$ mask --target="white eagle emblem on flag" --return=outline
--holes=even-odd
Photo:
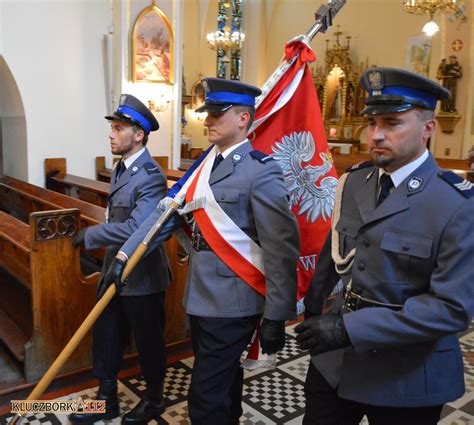
[[[333,165],[330,154],[322,151],[319,155],[323,162],[320,166],[309,165],[303,166],[301,164],[311,162],[317,149],[311,132],[302,132],[294,132],[274,144],[272,157],[277,161],[283,171],[287,188],[290,193],[290,207],[300,205],[298,215],[306,214],[306,221],[315,222],[320,215],[324,221],[330,219],[334,205],[335,195],[338,180],[332,176],[324,177]]]

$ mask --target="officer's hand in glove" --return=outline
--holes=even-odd
[[[85,240],[85,236],[87,228],[83,228],[81,229],[80,229],[74,238],[72,242],[72,244],[73,248],[77,248],[84,244]]]
[[[304,312],[304,319],[307,320],[311,317],[319,315],[319,314],[312,311],[307,308],[306,308]]]
[[[311,317],[301,323],[295,328],[295,332],[298,333],[297,340],[301,349],[306,350],[310,350],[310,354],[314,355],[349,346],[351,343],[346,331],[343,320],[341,315],[330,314],[328,315]]]
[[[260,331],[260,342],[263,354],[273,354],[283,349],[285,342],[285,321],[275,321],[263,318]]]
[[[98,299],[100,299],[106,291],[109,286],[113,283],[115,284],[117,289],[116,293],[120,294],[125,284],[121,282],[123,273],[126,263],[127,262],[116,257],[115,257],[110,266],[107,272],[104,276],[99,287],[98,295]]]

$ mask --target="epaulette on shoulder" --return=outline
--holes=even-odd
[[[147,173],[147,174],[151,175],[149,174],[159,173],[159,168],[155,163],[151,162],[148,162],[144,164],[143,167]]]
[[[266,163],[270,161],[274,160],[272,156],[264,153],[257,150],[253,150],[248,154],[262,163]]]
[[[371,160],[367,161],[365,161],[363,162],[357,163],[346,169],[345,172],[351,172],[357,170],[366,168],[374,165],[373,161]]]
[[[438,173],[440,177],[462,194],[465,198],[470,198],[474,197],[474,184],[465,179],[451,171],[442,171]]]

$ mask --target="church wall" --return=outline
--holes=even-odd
[[[3,158],[3,173],[10,176],[14,176],[19,179],[27,181],[28,179],[28,171],[26,166],[25,168],[26,160],[25,162],[17,160],[27,158],[28,154],[26,147],[26,143],[17,143],[17,141],[25,141],[27,137],[26,130],[25,116],[6,116],[8,117],[2,117],[1,133],[2,131],[1,140],[3,141],[5,148],[2,154]],[[10,141],[15,141],[14,144]]]
[[[26,126],[24,110],[18,87],[2,55],[0,55],[0,128],[0,173],[3,173],[27,180],[28,176],[28,156],[27,147]]]
[[[185,78],[186,88],[186,94],[191,95],[192,86],[199,79],[205,77],[215,77],[216,73],[216,52],[212,50],[207,46],[206,37],[208,33],[217,29],[217,0],[183,0],[183,70]],[[200,147],[205,149],[209,146],[203,125],[202,117],[194,113],[189,104],[184,107],[184,112],[187,124],[183,132],[192,139],[192,147]]]
[[[421,27],[429,20],[427,16],[408,15],[402,8],[400,0],[353,0],[347,2],[333,21],[333,26],[325,33],[316,35],[311,44],[317,56],[317,64],[324,65],[324,54],[326,47],[325,39],[333,40],[335,31],[339,30],[343,32],[340,43],[345,45],[345,36],[352,36],[350,42],[352,55],[360,61],[365,61],[369,58],[369,65],[404,67],[407,41],[410,36],[421,34]],[[275,3],[271,26],[279,30],[266,33],[269,38],[266,60],[269,73],[276,67],[283,53],[283,48],[286,41],[299,34],[306,33],[314,21],[314,14],[320,3],[303,0],[279,0]],[[430,75],[435,73],[440,53],[439,34],[433,38]]]
[[[175,55],[174,74],[174,84],[141,82],[132,82],[131,66],[132,38],[134,24],[140,12],[152,4],[149,0],[129,0],[115,3],[122,3],[122,22],[116,26],[114,36],[119,42],[122,52],[121,72],[118,77],[121,84],[117,92],[133,94],[147,106],[149,100],[154,100],[156,104],[162,95],[171,102],[163,112],[154,112],[156,117],[160,124],[160,129],[150,134],[147,146],[152,155],[156,155],[172,157],[172,143],[174,135],[173,124],[175,108],[179,107],[175,90],[182,85],[176,78],[176,74],[179,69],[180,60]],[[173,0],[162,0],[157,5],[163,11],[172,26],[175,44],[180,35],[175,33]]]
[[[103,155],[107,147],[107,125],[103,120],[106,110],[102,48],[102,37],[110,23],[110,2],[106,0],[58,0],[54,1],[38,0],[8,0],[2,2],[1,26],[2,54],[14,77],[21,95],[25,112],[28,158],[28,181],[43,186],[43,160],[48,157],[66,157],[70,173],[94,177],[94,159],[96,155]],[[14,145],[17,134],[13,131],[6,135],[4,130],[3,145]]]

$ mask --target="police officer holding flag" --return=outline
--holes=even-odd
[[[192,342],[195,358],[188,400],[189,414],[192,424],[237,424],[242,413],[243,372],[239,360],[250,341],[256,327],[262,317],[261,342],[263,353],[271,354],[283,349],[285,341],[284,321],[296,316],[296,266],[299,255],[299,233],[296,220],[289,207],[288,194],[280,167],[271,157],[253,149],[246,135],[255,114],[255,99],[261,92],[258,88],[239,82],[207,77],[202,82],[206,92],[205,103],[197,112],[208,112],[204,124],[207,128],[209,141],[215,146],[203,162],[199,179],[191,184],[184,210],[193,214],[195,221],[192,225],[192,244],[184,303],[190,321]],[[120,282],[125,261],[143,239],[160,214],[158,209],[138,230],[121,249],[116,260],[117,267],[110,272],[106,281]],[[175,215],[162,230],[154,244],[162,242],[179,223]],[[204,198],[205,204],[199,203]]]

